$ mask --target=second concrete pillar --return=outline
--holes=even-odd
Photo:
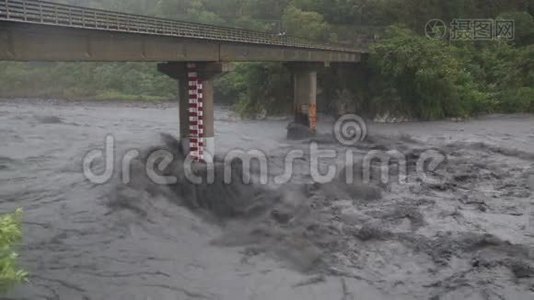
[[[292,63],[287,65],[292,73],[293,81],[293,91],[294,105],[295,123],[308,127],[312,134],[316,132],[318,119],[317,118],[317,73],[318,65],[305,63]]]

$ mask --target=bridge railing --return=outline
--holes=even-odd
[[[356,49],[342,46],[316,43],[285,35],[278,35],[243,29],[192,23],[188,22],[152,17],[81,7],[36,0],[0,0],[0,20],[80,28],[88,29],[159,35],[176,37],[246,43],[279,46],[353,52],[359,52]]]

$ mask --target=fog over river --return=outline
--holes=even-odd
[[[294,180],[287,184],[208,186],[196,190],[198,203],[188,201],[185,185],[159,186],[147,179],[142,167],[142,157],[133,164],[131,182],[123,185],[119,170],[107,184],[96,185],[86,180],[82,171],[83,157],[92,150],[103,149],[106,136],[113,135],[119,161],[121,154],[134,148],[145,154],[157,146],[176,150],[175,143],[168,135],[176,136],[178,129],[177,103],[154,104],[75,102],[46,100],[2,100],[0,106],[0,213],[10,212],[20,207],[24,209],[24,239],[20,250],[22,267],[29,272],[29,282],[18,287],[5,299],[123,299],[127,300],[224,299],[534,299],[534,115],[488,116],[464,122],[416,122],[397,124],[369,124],[369,138],[351,148],[360,158],[370,151],[397,150],[408,158],[408,182],[342,184],[341,179],[325,184],[312,184],[306,167],[308,158],[296,159]],[[286,153],[297,148],[307,151],[312,140],[323,149],[347,150],[331,137],[333,120],[322,116],[319,137],[305,141],[287,141],[286,136],[287,119],[241,121],[224,107],[216,109],[216,142],[218,154],[222,154],[236,148],[261,150],[268,154],[271,173],[281,173]],[[441,181],[429,184],[413,172],[415,162],[429,149],[441,154],[447,159],[431,174]]]

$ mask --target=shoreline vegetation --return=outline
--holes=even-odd
[[[385,115],[398,119],[430,120],[468,117],[490,113],[534,113],[534,0],[501,1],[491,4],[482,0],[425,1],[415,0],[384,0],[378,1],[350,0],[334,2],[324,0],[161,0],[155,5],[150,0],[120,1],[93,0],[82,5],[218,25],[223,24],[275,33],[281,32],[320,42],[356,43],[361,34],[379,39],[363,62],[342,76],[331,67],[319,71],[318,110],[323,113],[337,115],[356,112],[370,119]],[[157,103],[177,99],[177,85],[175,81],[157,72],[155,64],[147,63],[64,63],[36,62],[0,62],[0,98],[40,98],[136,101]],[[231,105],[240,116],[248,118],[258,115],[277,115],[289,113],[292,109],[291,74],[281,63],[237,63],[235,71],[218,78],[215,87],[217,104]],[[515,38],[511,41],[497,38],[489,41],[452,41],[426,38],[425,26],[431,19],[441,19],[448,27],[456,19],[470,19],[515,20]],[[58,1],[63,3],[80,4],[77,0]]]
[[[0,101],[28,100],[49,100],[69,102],[129,102],[152,103],[156,104],[161,103],[174,102],[178,100],[176,99],[161,96],[143,95],[136,95],[124,94],[115,91],[111,91],[95,95],[96,96],[77,96],[65,97],[60,95],[50,94],[45,95],[37,94],[32,95],[30,94],[22,94],[0,95]]]
[[[27,273],[18,267],[18,256],[16,249],[22,238],[21,224],[22,216],[22,210],[18,210],[11,214],[0,215],[0,294],[5,292],[17,284],[26,281]]]

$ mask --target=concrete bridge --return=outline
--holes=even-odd
[[[199,159],[203,159],[204,152],[214,153],[213,79],[218,75],[232,70],[230,62],[259,61],[270,61],[285,62],[293,74],[296,121],[310,127],[311,132],[315,130],[316,116],[317,69],[324,66],[359,63],[369,42],[363,40],[352,47],[311,42],[290,36],[233,28],[201,24],[66,5],[36,0],[0,0],[0,60],[21,61],[38,61],[159,62],[157,69],[178,81],[180,94],[180,132],[187,152],[191,151]]]

